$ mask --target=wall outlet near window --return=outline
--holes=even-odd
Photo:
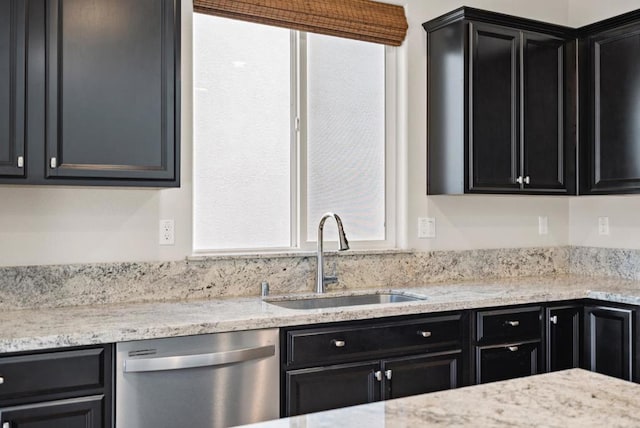
[[[428,239],[436,237],[436,225],[435,218],[426,217],[418,218],[418,238],[423,239]]]
[[[601,217],[598,217],[598,234],[601,235],[606,236],[610,235],[609,221],[609,217],[605,216]]]
[[[159,225],[159,245],[175,245],[175,224],[173,219],[166,219],[164,220],[160,220]]]

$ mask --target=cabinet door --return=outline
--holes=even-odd
[[[103,420],[104,396],[91,396],[86,397],[12,407],[0,410],[0,424],[13,428],[93,428],[108,427]]]
[[[26,2],[22,0],[2,0],[0,4],[0,176],[24,176],[24,153],[25,103],[25,48],[26,26]]]
[[[627,380],[632,380],[632,310],[604,307],[585,307],[585,325],[586,365],[589,370]]]
[[[326,410],[376,401],[380,399],[381,384],[382,378],[379,372],[381,364],[377,363],[348,364],[326,367],[286,371],[286,391],[285,416],[290,416]],[[379,378],[375,378],[377,373]]]
[[[581,354],[582,310],[582,306],[565,306],[567,307],[547,308],[546,313],[547,345],[546,349],[547,359],[547,371],[554,371],[580,367]]]
[[[476,347],[476,383],[485,383],[532,375],[539,373],[540,369],[541,344],[539,341],[528,343],[507,345]]]
[[[524,158],[524,189],[529,191],[540,190],[547,192],[556,191],[562,193],[566,191],[565,177],[566,173],[565,169],[564,118],[565,111],[564,102],[565,87],[564,82],[564,60],[565,44],[562,39],[526,32],[522,35],[523,61],[523,92],[522,107],[520,111],[520,124],[523,138]]]
[[[177,169],[176,144],[178,140],[178,94],[179,0],[48,0],[46,4],[47,24],[47,120],[46,124],[47,152],[46,174],[48,178],[128,179],[171,181],[176,178]]]
[[[385,377],[385,387],[383,393],[383,399],[391,399],[455,388],[461,386],[462,374],[462,355],[461,351],[442,354],[435,354],[401,358],[383,361],[382,366]]]
[[[468,182],[470,191],[512,191],[520,189],[520,185],[516,181],[521,169],[520,160],[520,143],[517,114],[519,101],[519,54],[520,32],[495,26],[474,23],[470,25],[472,45],[470,52],[470,110],[468,143],[469,147],[469,178]]]
[[[589,115],[584,122],[589,125],[587,150],[589,158],[587,192],[615,193],[619,192],[640,191],[640,120],[640,104],[638,100],[640,92],[640,25],[633,26],[600,34],[589,39],[589,72],[590,76]]]

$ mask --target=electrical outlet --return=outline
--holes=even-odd
[[[435,218],[420,217],[422,218],[418,218],[418,238],[422,239],[427,238],[436,238],[436,229]]]
[[[166,219],[164,220],[160,220],[159,225],[159,245],[175,245],[175,225],[173,219]]]
[[[610,235],[609,221],[609,217],[603,216],[605,217],[598,217],[598,234],[601,235]]]
[[[538,219],[538,231],[539,235],[547,235],[548,233],[548,217],[546,216],[539,216]]]

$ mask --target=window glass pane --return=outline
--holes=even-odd
[[[333,211],[341,216],[349,240],[385,240],[385,66],[384,49],[381,45],[308,33],[308,68],[307,75],[308,97],[307,201],[308,211],[307,240],[315,241],[318,222],[324,212]],[[335,239],[335,228],[332,224],[324,235]]]
[[[289,247],[291,242],[290,137],[290,34],[289,30],[198,14],[194,14],[194,246],[195,250],[246,248]]]

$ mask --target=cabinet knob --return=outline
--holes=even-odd
[[[519,347],[517,346],[508,346],[507,348],[510,352],[514,352],[518,351]]]
[[[50,160],[50,168],[53,169],[57,168],[57,159],[56,157],[52,157]]]
[[[4,383],[4,377],[0,376],[0,385]]]
[[[427,338],[431,336],[433,334],[429,331],[418,331],[418,335],[423,336],[421,337]]]
[[[553,324],[557,324],[558,319],[556,315],[552,316],[550,316],[549,321],[549,322]]]
[[[515,327],[519,326],[520,322],[516,320],[517,321],[506,321],[505,324],[510,326]]]
[[[528,176],[524,177],[524,184],[530,184],[530,178],[531,177]]]
[[[382,381],[382,372],[380,371],[376,371],[375,373],[374,371],[374,375],[376,379],[376,380],[381,381]]]
[[[390,369],[385,371],[385,376],[387,380],[391,380],[392,378],[392,369],[391,371]]]
[[[333,341],[332,339],[332,344],[336,347],[340,348],[345,346],[346,344],[347,343],[343,340],[338,340],[334,339]]]
[[[23,168],[24,166],[24,157],[22,156],[18,156],[17,161],[17,167],[19,168]]]
[[[518,176],[516,179],[516,183],[521,184],[523,184],[523,178],[522,176]]]
[[[2,428],[10,428],[10,424],[9,422],[5,422],[2,424]]]

